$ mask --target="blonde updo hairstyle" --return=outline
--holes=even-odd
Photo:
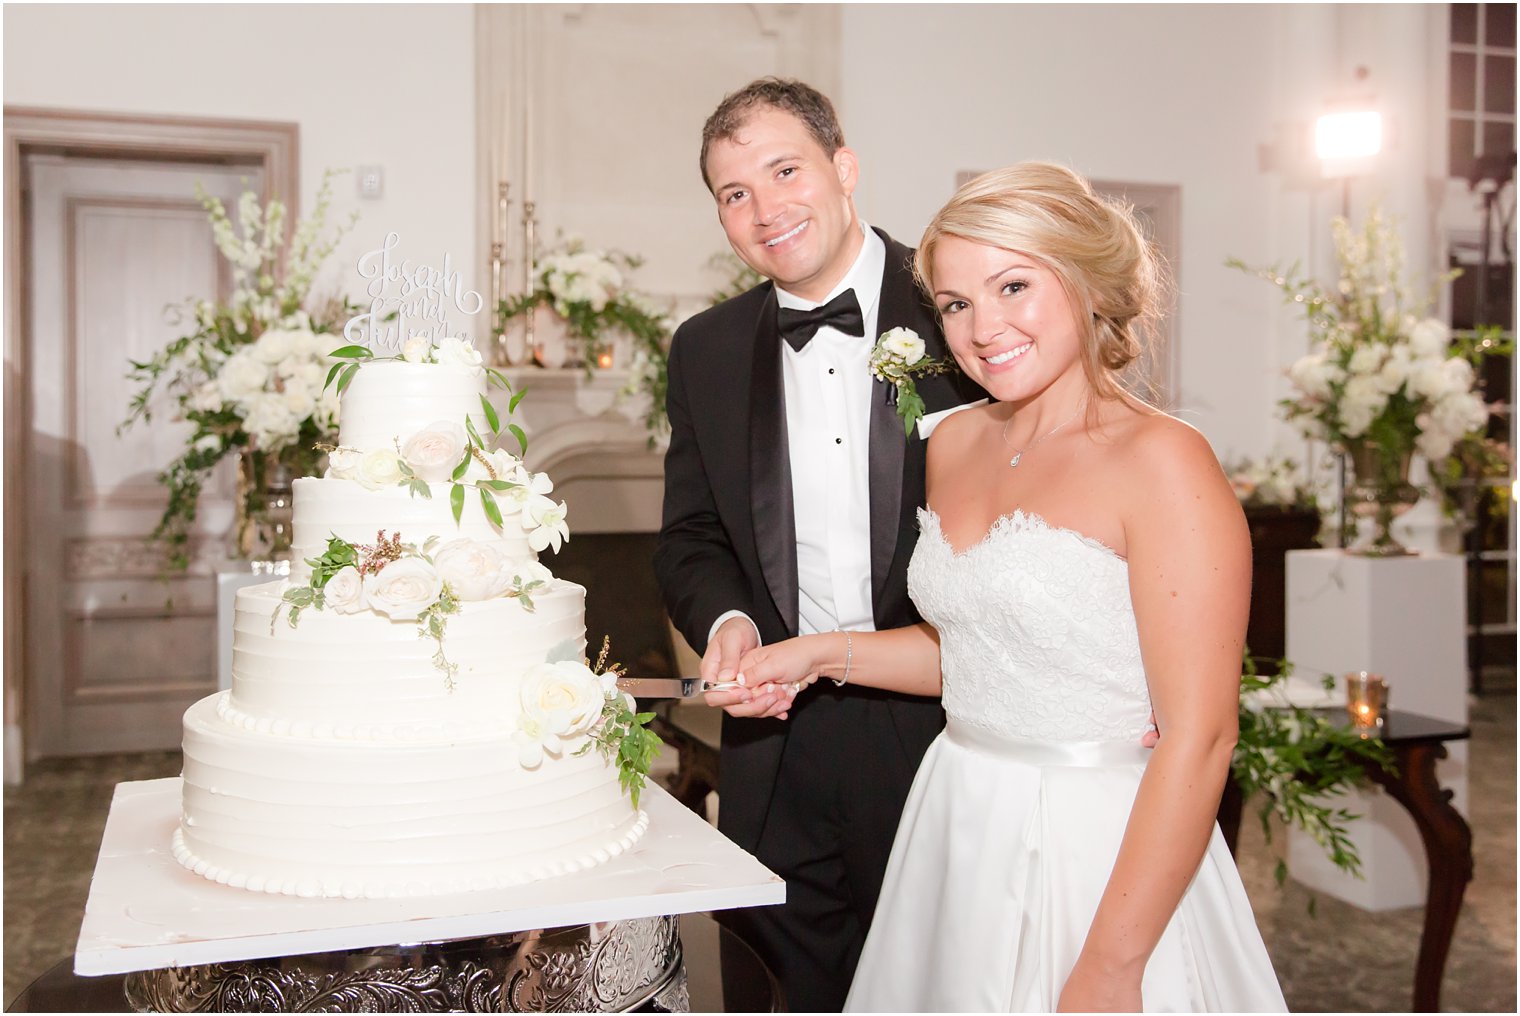
[[[1132,209],[1097,196],[1085,179],[1064,166],[1042,162],[1025,162],[983,174],[962,186],[931,221],[916,252],[914,271],[925,292],[934,293],[933,261],[940,239],[949,236],[1021,253],[1052,271],[1060,280],[1084,333],[1080,350],[1085,374],[1100,398],[1118,398],[1122,393],[1139,394],[1121,375],[1143,354],[1154,327],[1165,282],[1161,259],[1136,223]]]

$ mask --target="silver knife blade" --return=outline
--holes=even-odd
[[[677,699],[699,698],[705,691],[742,687],[734,681],[704,686],[703,681],[698,677],[678,678],[634,678],[624,677],[617,680],[618,688],[638,698]]]

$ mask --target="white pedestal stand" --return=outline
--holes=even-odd
[[[1338,550],[1298,550],[1287,553],[1286,655],[1303,676],[1366,670],[1382,674],[1388,681],[1390,707],[1465,725],[1467,721],[1464,562],[1458,555],[1434,554],[1395,558],[1363,558]],[[1427,869],[1421,837],[1406,811],[1377,788],[1337,799],[1360,817],[1349,829],[1361,857],[1364,879],[1350,877],[1332,865],[1321,847],[1302,832],[1289,831],[1288,870],[1302,884],[1373,912],[1425,903]],[[1454,791],[1453,805],[1465,815],[1467,786],[1467,745],[1460,743],[1448,746],[1449,757],[1436,767],[1441,786]]]
[[[591,870],[510,888],[444,896],[378,900],[308,899],[256,893],[213,883],[180,866],[168,850],[181,813],[179,778],[119,784],[112,802],[75,955],[75,973],[86,976],[409,943],[434,942],[580,924],[781,903],[786,897],[782,880],[655,785],[646,786],[640,803],[651,819],[647,833],[633,849]]]

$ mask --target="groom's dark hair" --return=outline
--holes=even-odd
[[[799,80],[765,77],[754,81],[725,97],[703,126],[700,166],[704,183],[711,189],[712,185],[707,172],[706,160],[713,142],[733,139],[759,107],[771,107],[794,115],[801,121],[829,158],[844,144],[844,137],[831,101],[819,91]]]

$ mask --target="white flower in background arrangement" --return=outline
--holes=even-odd
[[[1451,339],[1450,330],[1445,324],[1433,318],[1424,318],[1408,328],[1409,344],[1416,357],[1444,357],[1449,350]]]
[[[523,512],[523,528],[527,534],[530,548],[537,553],[549,548],[558,553],[562,541],[570,539],[566,518],[567,508],[564,502],[556,502],[546,497],[535,495],[526,502]]]
[[[369,451],[363,454],[352,478],[369,490],[378,490],[394,486],[402,481],[402,475],[400,467],[401,459],[396,453],[388,449],[381,448]]]
[[[186,400],[186,408],[198,412],[215,412],[221,410],[224,404],[224,396],[216,379],[210,379],[197,386]]]
[[[432,351],[431,339],[425,335],[413,335],[404,345],[402,352],[402,359],[406,362],[420,364],[430,362]]]
[[[457,366],[477,375],[483,373],[483,359],[479,351],[466,339],[454,337],[444,337],[439,340],[433,352],[434,362],[443,365]]]
[[[408,439],[402,447],[401,456],[420,479],[430,482],[443,482],[449,479],[464,455],[469,440],[464,427],[458,423],[450,421],[436,421]]]
[[[281,329],[269,329],[261,334],[251,348],[255,356],[263,363],[272,366],[281,362],[303,347],[305,339],[297,333]]]
[[[221,448],[222,440],[217,435],[211,434],[203,436],[195,441],[193,445],[195,450],[204,452],[209,451],[217,451]]]
[[[437,602],[442,591],[442,581],[433,565],[419,557],[404,557],[388,563],[377,573],[368,577],[364,582],[365,601],[370,608],[397,621],[414,621],[425,610]]]
[[[364,594],[363,580],[357,569],[350,565],[341,569],[329,577],[323,589],[324,604],[339,614],[353,614],[366,609],[367,605]]]
[[[606,701],[601,678],[583,663],[571,661],[535,665],[521,678],[519,729],[515,736],[519,747],[519,760],[525,768],[537,768],[546,754],[556,756],[578,749],[600,718]]]
[[[288,384],[282,394],[285,406],[295,419],[299,426],[299,421],[312,415],[317,410],[317,402],[310,389],[298,384]]]
[[[512,584],[513,572],[505,556],[493,544],[460,537],[443,545],[433,554],[434,565],[439,575],[460,599],[468,601],[488,600],[503,595]]]
[[[223,365],[215,380],[224,401],[233,402],[245,399],[264,390],[270,378],[270,372],[267,366],[260,361],[248,347],[233,353]]]
[[[253,395],[241,404],[246,407],[243,425],[257,450],[272,452],[292,442],[298,434],[301,420],[290,411],[282,394],[270,392]]]

